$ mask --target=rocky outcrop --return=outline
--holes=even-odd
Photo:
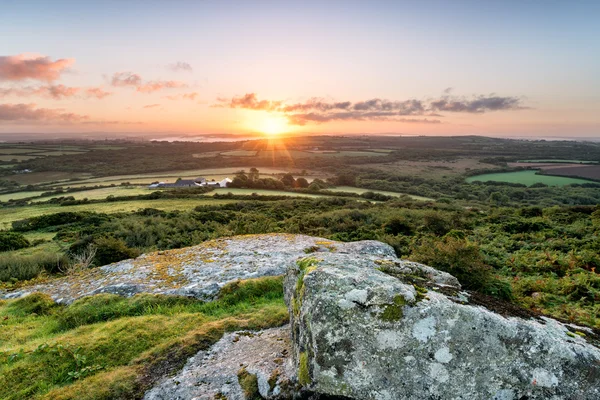
[[[206,242],[198,246],[146,254],[132,260],[127,260],[105,266],[84,271],[79,274],[54,279],[4,294],[0,293],[0,298],[18,298],[34,292],[48,293],[56,302],[68,304],[81,297],[101,293],[112,293],[125,296],[131,296],[137,293],[147,293],[188,296],[211,301],[224,285],[234,280],[283,275],[290,266],[294,266],[297,259],[303,257],[308,253],[325,253],[332,252],[364,257],[371,259],[394,259],[395,255],[392,247],[376,241],[367,241],[344,243],[302,235],[274,234],[240,236],[225,238]]]
[[[201,351],[189,360],[183,370],[175,376],[162,381],[145,395],[144,400],[211,400],[218,399],[241,400],[254,396],[266,399],[273,398],[289,398],[293,395],[294,387],[292,381],[295,375],[289,358],[290,348],[289,325],[285,327],[270,329],[259,332],[250,332],[246,331],[227,334],[208,351]]]
[[[190,296],[204,300],[213,300],[223,285],[236,280],[285,274],[285,299],[290,311],[291,326],[259,332],[240,332],[226,335],[208,351],[202,351],[190,359],[179,374],[162,380],[145,395],[146,400],[179,399],[312,398],[397,399],[482,399],[509,400],[560,399],[595,400],[600,398],[600,350],[594,343],[597,338],[592,330],[541,317],[462,291],[457,280],[448,274],[414,262],[398,260],[390,246],[374,241],[343,243],[300,235],[275,234],[242,236],[211,241],[195,247],[154,253],[5,293],[0,297],[15,298],[34,292],[47,293],[59,302],[69,303],[80,297],[97,293],[113,293],[128,296],[141,292]]]
[[[294,362],[298,372],[298,379],[305,389],[324,394],[361,399],[574,399],[600,399],[600,350],[587,341],[593,332],[584,328],[569,326],[549,318],[521,318],[501,315],[481,306],[470,304],[468,294],[460,291],[452,279],[421,266],[398,261],[376,260],[377,267],[373,268],[373,262],[357,257],[351,260],[342,255],[326,254],[303,259],[287,273],[285,284],[286,296],[291,318]]]

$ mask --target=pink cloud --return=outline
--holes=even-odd
[[[119,87],[124,87],[131,86],[136,87],[141,85],[142,79],[140,75],[130,72],[118,72],[113,75],[111,82],[112,86]]]
[[[93,87],[85,89],[85,92],[88,98],[89,97],[94,97],[98,99],[102,99],[113,94],[112,92],[106,91],[103,89],[99,87]]]
[[[189,92],[191,93],[186,93],[178,95],[164,96],[169,100],[174,100],[172,101],[181,100],[195,100],[199,93],[195,92]]]
[[[70,122],[76,122],[88,120],[90,116],[72,113],[68,113],[61,109],[36,108],[36,104],[0,104],[0,121],[47,121]]]
[[[164,89],[179,88],[184,88],[188,86],[185,83],[177,81],[152,81],[139,86],[138,86],[136,90],[143,93],[150,93]]]
[[[29,86],[18,88],[0,88],[0,98],[13,96],[16,97],[29,97],[36,96],[58,100],[73,97],[78,95],[82,98],[96,98],[101,99],[112,94],[111,92],[106,91],[99,87],[82,88],[76,87],[69,87],[61,84],[59,85],[53,85],[34,87]]]
[[[144,109],[146,109],[158,107],[161,105],[159,104],[151,104],[143,106]]]
[[[159,80],[144,82],[143,81],[140,75],[132,72],[120,72],[113,74],[111,81],[112,86],[119,87],[131,87],[136,89],[136,91],[143,93],[152,93],[163,89],[184,88],[188,85],[179,81],[167,80],[169,81]]]
[[[0,80],[15,81],[30,79],[50,82],[59,79],[62,74],[76,61],[73,59],[60,59],[53,61],[48,56],[41,56],[33,57],[23,54],[14,56],[0,56]]]

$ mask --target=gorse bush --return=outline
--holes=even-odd
[[[4,231],[0,231],[0,252],[22,249],[31,246],[31,243],[21,234],[16,232]]]
[[[492,268],[484,263],[481,253],[477,245],[466,240],[448,236],[441,241],[437,241],[430,238],[425,238],[420,245],[414,249],[410,256],[411,260],[422,263],[447,272],[456,277],[464,288],[508,299],[512,299],[511,287],[494,276]]]

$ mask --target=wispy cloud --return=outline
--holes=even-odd
[[[192,67],[189,63],[185,62],[178,61],[178,62],[171,64],[168,65],[168,69],[175,72],[183,71],[186,72],[193,72],[193,68]]]
[[[129,87],[127,86],[137,87],[142,84],[142,79],[140,75],[130,72],[118,72],[113,75],[111,82],[112,86],[119,87]]]
[[[38,108],[35,104],[31,103],[27,104],[22,103],[18,104],[0,104],[0,124],[69,124],[74,123],[88,125],[114,125],[118,124],[122,125],[143,124],[143,122],[135,121],[103,120],[96,120],[89,117],[91,116],[67,112],[63,109]]]
[[[395,101],[377,98],[364,101],[354,102],[349,101],[333,102],[318,98],[313,98],[303,103],[285,104],[281,101],[265,100],[260,100],[255,93],[250,93],[229,99],[218,98],[214,107],[236,108],[281,113],[294,125],[304,125],[308,123],[324,123],[337,120],[376,121],[393,121],[409,123],[441,123],[439,119],[419,118],[405,118],[409,117],[444,117],[438,112],[482,113],[492,111],[500,111],[524,109],[521,98],[515,97],[501,97],[493,94],[488,96],[481,95],[470,98],[451,96],[452,88],[444,90],[444,95],[436,99],[422,100],[414,99]]]
[[[119,72],[114,74],[111,79],[111,85],[115,87],[128,87],[135,88],[137,92],[146,93],[152,93],[163,89],[182,88],[186,88],[188,85],[183,82],[171,80],[166,81],[164,80],[157,80],[144,82],[139,74],[131,72]]]
[[[149,105],[144,105],[143,108],[146,109],[155,108],[160,106],[160,104],[147,104]]]
[[[26,104],[21,103],[19,104],[0,104],[0,121],[48,121],[71,122],[78,122],[86,120],[89,120],[89,116],[66,112],[62,109],[37,108],[34,103]]]
[[[50,98],[55,100],[59,100],[76,96],[80,98],[94,98],[101,99],[112,94],[112,92],[109,92],[99,87],[92,87],[86,88],[70,87],[60,84],[58,85],[37,86],[37,87],[28,86],[16,88],[0,88],[0,98],[11,97],[36,97]]]
[[[199,93],[195,92],[189,92],[191,93],[187,93],[176,95],[163,96],[167,99],[173,101],[180,100],[195,100]]]
[[[65,72],[76,61],[73,59],[60,59],[53,61],[48,56],[29,56],[25,54],[11,56],[0,56],[0,80],[9,81],[18,81],[30,79],[51,82],[60,78],[61,74]]]
[[[98,99],[102,99],[113,94],[113,92],[111,92],[107,91],[102,88],[98,87],[91,87],[91,88],[84,89],[87,96],[88,97],[94,97]]]

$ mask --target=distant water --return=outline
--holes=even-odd
[[[214,136],[208,135],[210,136],[171,136],[159,138],[154,138],[150,140],[155,141],[164,141],[173,142],[177,141],[194,142],[231,142],[260,139],[260,137],[254,136]]]

